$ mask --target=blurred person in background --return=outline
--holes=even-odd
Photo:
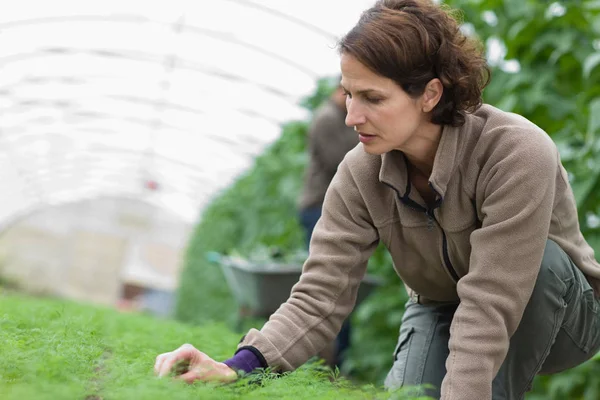
[[[325,194],[340,164],[347,152],[358,145],[359,141],[357,136],[352,127],[348,127],[345,123],[346,113],[346,95],[343,89],[339,84],[341,76],[337,79],[338,85],[328,99],[320,106],[316,110],[308,130],[307,144],[309,159],[304,178],[304,183],[299,203],[299,218],[306,235],[306,241],[307,247],[310,242],[313,230],[321,214]]]
[[[341,75],[337,80],[337,85],[333,92],[325,102],[316,109],[308,131],[307,144],[309,159],[304,178],[304,184],[299,203],[299,219],[306,235],[306,245],[309,245],[314,228],[321,215],[325,194],[340,164],[347,152],[358,145],[359,141],[355,131],[345,124],[346,112],[346,95],[339,83],[341,79]],[[350,345],[351,337],[351,325],[349,319],[346,319],[335,341],[334,355],[322,354],[330,366],[342,367],[344,355]]]
[[[445,400],[486,400],[523,399],[536,375],[557,373],[584,363],[600,351],[600,265],[581,232],[575,198],[555,144],[543,130],[521,116],[482,103],[482,93],[489,80],[489,70],[480,44],[464,36],[448,9],[429,0],[381,0],[363,14],[355,27],[340,41],[342,84],[347,95],[347,125],[354,126],[362,143],[346,155],[326,193],[322,215],[316,225],[302,275],[286,303],[279,308],[261,330],[252,329],[241,341],[233,358],[219,363],[189,344],[156,357],[155,373],[165,377],[179,360],[187,360],[191,366],[179,377],[189,382],[215,380],[225,382],[236,380],[238,371],[246,373],[265,366],[281,372],[295,370],[334,338],[353,307],[368,260],[381,240],[389,250],[396,270],[410,293],[385,386],[390,389],[427,383],[426,395]]]

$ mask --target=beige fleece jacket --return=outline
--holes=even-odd
[[[380,156],[368,155],[360,144],[345,157],[326,195],[322,217],[316,227],[300,281],[294,287],[290,297],[260,330],[251,330],[239,346],[253,346],[261,352],[270,366],[286,370],[296,369],[335,337],[343,321],[353,308],[359,284],[365,272],[368,258],[381,240],[389,249],[397,272],[407,287],[425,298],[440,301],[461,300],[451,326],[450,353],[446,362],[447,372],[442,385],[442,400],[491,400],[491,384],[507,353],[509,341],[519,324],[535,283],[547,237],[559,244],[589,279],[596,292],[600,294],[600,265],[580,232],[575,201],[556,147],[546,133],[522,117],[485,105],[468,116],[463,127],[444,127],[429,183],[439,196],[437,206],[429,211],[415,189],[411,190],[403,154],[395,151]]]

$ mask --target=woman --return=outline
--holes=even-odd
[[[157,357],[156,372],[164,376],[180,358],[193,361],[183,380],[235,380],[235,370],[249,371],[266,366],[285,371],[297,368],[335,336],[352,307],[368,259],[381,239],[390,251],[396,270],[411,294],[402,323],[393,366],[384,384],[390,388],[427,383],[435,387],[428,394],[445,400],[466,399],[522,399],[536,374],[552,373],[576,366],[592,357],[600,347],[599,323],[600,265],[580,232],[574,197],[556,148],[545,132],[522,117],[481,104],[481,93],[489,78],[486,62],[477,47],[460,33],[457,23],[441,8],[428,0],[382,0],[364,13],[358,23],[340,42],[342,84],[347,94],[347,125],[354,126],[362,143],[346,155],[326,195],[323,214],[316,227],[300,282],[295,286],[289,299],[260,330],[251,330],[243,339],[234,358],[220,364],[189,345]]]

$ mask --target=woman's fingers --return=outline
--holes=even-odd
[[[195,382],[197,380],[201,379],[199,372],[197,368],[194,368],[183,374],[177,377],[177,378],[185,381],[186,383],[191,384]]]
[[[163,353],[156,357],[155,365],[154,366],[154,370],[155,374],[159,374],[159,372],[164,361],[171,353]]]
[[[184,344],[176,350],[157,356],[154,367],[155,374],[162,378],[174,372],[181,379],[188,383],[192,383],[197,380],[206,381],[211,381],[230,382],[236,380],[237,374],[225,364],[217,362],[205,354],[189,344]]]
[[[234,381],[237,379],[237,375],[234,370],[233,370],[226,365],[210,359],[210,361],[206,361],[192,368],[187,372],[177,377],[190,384],[198,380],[207,382],[211,381],[216,382],[221,382],[225,383]]]
[[[185,362],[189,364],[201,357],[202,353],[189,344],[184,344],[173,352],[165,353],[158,356],[155,363],[155,372],[159,377],[163,377],[169,375],[176,364],[181,361]]]
[[[172,352],[164,359],[158,370],[158,376],[161,377],[167,376],[171,371],[176,362],[180,360],[180,355],[176,352]]]

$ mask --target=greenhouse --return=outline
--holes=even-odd
[[[348,223],[380,225],[367,206],[351,209],[358,196],[369,197],[360,187],[338,200],[335,189],[328,190],[318,236],[309,253],[301,202],[315,152],[310,140],[318,115],[339,89],[342,76],[345,121],[366,150],[374,134],[362,131],[347,106],[368,96],[353,89],[353,75],[344,73],[340,42],[375,0],[319,1],[229,0],[207,3],[188,0],[116,1],[92,2],[27,0],[5,5],[0,20],[0,175],[5,183],[0,210],[0,399],[30,399],[231,398],[367,398],[424,399],[429,389],[408,387],[391,392],[385,386],[403,347],[402,333],[408,304],[422,304],[403,281],[400,257],[387,247],[406,232],[396,227],[372,243],[365,274],[356,283],[356,302],[341,330],[352,328],[342,362],[338,360],[340,338],[315,351],[301,366],[283,374],[267,366],[271,352],[250,329],[260,330],[271,316],[271,327],[293,318],[288,310],[305,306],[299,326],[317,317],[319,296],[337,286],[294,286],[311,266],[339,259],[364,242],[334,230]],[[483,102],[502,112],[519,114],[547,133],[565,171],[564,179],[577,212],[572,218],[591,252],[590,264],[600,259],[600,2],[592,0],[548,3],[529,0],[446,0],[464,36],[481,45],[492,77],[483,91]],[[231,359],[248,332],[263,368],[228,384],[197,382],[187,386],[179,379],[158,379],[153,368],[157,356],[189,343],[219,362]],[[600,398],[600,355],[591,354],[588,361],[549,376],[535,373],[525,400],[557,399],[594,400]],[[451,235],[463,227],[445,233],[438,201],[452,202],[452,195],[436,197],[440,189],[426,180],[434,197],[430,200],[419,190],[428,223],[441,226],[439,257],[455,278],[454,293],[469,282],[469,271],[463,275]],[[519,174],[507,181],[520,196],[533,198],[542,184],[531,185]],[[557,200],[552,209],[549,239],[570,220]],[[478,205],[474,192],[472,200],[482,232],[491,209]],[[385,107],[376,100],[360,109],[375,119],[375,110]],[[315,297],[314,303],[285,303],[294,287],[292,298]],[[378,181],[382,192],[395,198],[394,184]],[[363,74],[394,82],[369,66]],[[450,90],[440,70],[436,80],[444,90]],[[547,171],[541,168],[531,174],[540,183]],[[600,319],[600,300],[588,306]],[[337,321],[318,329],[340,331]],[[332,178],[342,183],[343,167]],[[516,259],[519,249],[500,258]],[[320,254],[327,246],[340,254]],[[362,174],[348,171],[358,183]],[[451,70],[459,61],[439,67]],[[532,248],[542,241],[530,237]],[[594,287],[592,277],[581,284]],[[427,55],[428,60],[438,57],[439,51]],[[385,116],[400,119],[395,111]]]

